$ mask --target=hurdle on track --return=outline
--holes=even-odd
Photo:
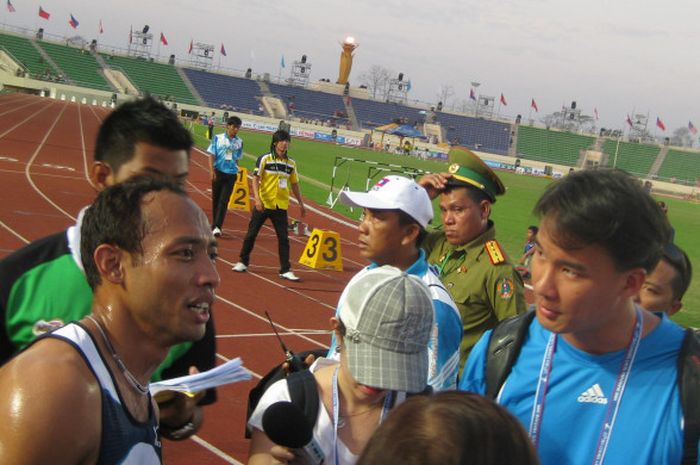
[[[430,172],[424,170],[403,165],[372,161],[341,156],[335,157],[330,186],[330,191],[326,204],[333,208],[337,202],[339,196],[334,193],[339,168],[347,163],[347,175],[343,184],[337,189],[338,193],[341,191],[350,189],[350,167],[352,163],[357,163],[360,167],[367,166],[364,190],[368,191],[373,181],[378,174],[387,174],[394,173],[408,176],[414,179]]]

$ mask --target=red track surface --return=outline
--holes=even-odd
[[[355,245],[356,230],[330,218],[328,208],[308,202],[311,208],[305,221],[315,227],[337,231],[341,236],[344,272],[313,270],[294,264],[306,245],[306,236],[290,236],[293,266],[303,282],[292,283],[278,279],[277,240],[269,224],[261,231],[252,256],[249,273],[239,274],[231,271],[231,265],[236,262],[248,221],[248,214],[231,210],[227,216],[224,235],[220,240],[218,269],[222,280],[214,310],[218,342],[218,358],[223,361],[239,356],[255,375],[260,375],[282,360],[281,351],[264,316],[266,309],[278,325],[287,346],[297,351],[329,344],[329,336],[317,332],[327,329],[341,290],[352,275],[364,265]],[[2,182],[2,201],[0,205],[0,257],[36,239],[64,229],[72,224],[80,209],[92,201],[95,194],[88,181],[86,167],[91,164],[96,132],[108,109],[18,94],[0,96],[0,178]],[[243,436],[247,395],[255,380],[219,388],[219,402],[205,409],[205,423],[198,435],[181,443],[164,441],[164,461],[170,465],[246,463],[248,443]],[[210,180],[206,155],[198,150],[192,150],[188,188],[193,199],[211,216]],[[299,216],[294,203],[289,211],[292,216]]]

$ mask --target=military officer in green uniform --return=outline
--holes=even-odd
[[[457,148],[449,152],[449,173],[425,175],[419,182],[433,199],[440,194],[440,209],[443,226],[441,230],[431,232],[423,243],[430,264],[437,267],[441,279],[451,294],[461,313],[464,331],[461,347],[461,365],[463,366],[472,348],[484,331],[493,328],[499,321],[527,311],[521,277],[495,238],[496,234],[494,222],[489,219],[492,204],[496,202],[496,197],[505,193],[505,187],[499,178],[477,155],[465,149]]]

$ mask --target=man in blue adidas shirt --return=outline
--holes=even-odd
[[[621,171],[604,169],[577,172],[551,184],[534,208],[541,220],[532,265],[532,280],[536,302],[536,317],[529,326],[518,357],[497,396],[497,401],[517,416],[528,430],[543,464],[680,464],[683,452],[683,416],[677,381],[677,361],[684,334],[683,329],[669,320],[666,315],[658,316],[635,305],[634,300],[650,271],[654,268],[670,235],[670,227],[659,207],[636,179]],[[485,366],[490,330],[481,339],[472,351],[460,381],[460,389],[484,394],[486,390]]]
[[[361,255],[373,263],[354,276],[352,282],[371,269],[384,265],[394,266],[420,278],[428,285],[432,296],[435,315],[434,325],[429,344],[429,363],[428,384],[435,390],[455,389],[459,365],[459,349],[462,336],[462,323],[457,307],[435,272],[427,263],[425,253],[420,246],[427,233],[425,229],[433,216],[432,205],[425,189],[412,180],[404,177],[392,175],[381,179],[368,193],[343,191],[339,198],[342,203],[364,209],[363,219],[359,226],[359,246]],[[329,354],[334,355],[335,341],[333,341]],[[341,295],[340,302],[344,300]]]
[[[211,142],[207,150],[210,155],[209,161],[212,184],[212,225],[214,237],[219,237],[222,233],[224,220],[227,212],[229,200],[239,171],[238,163],[243,153],[243,140],[237,135],[242,123],[240,118],[233,116],[228,119],[225,131],[211,138]]]

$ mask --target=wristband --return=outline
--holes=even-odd
[[[196,431],[196,427],[194,423],[194,414],[188,422],[181,426],[177,427],[170,427],[166,425],[160,425],[159,430],[162,436],[168,439],[177,441],[185,439],[191,436]]]

